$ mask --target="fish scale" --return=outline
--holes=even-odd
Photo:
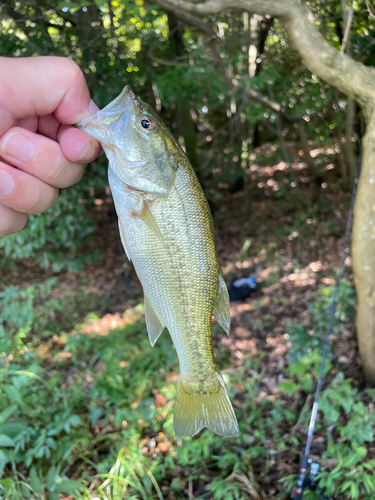
[[[132,259],[146,294],[150,297],[151,302],[155,303],[158,296],[161,306],[156,305],[155,310],[170,332],[183,368],[194,376],[210,373],[214,370],[213,364],[212,348],[208,351],[207,346],[211,346],[211,330],[207,328],[207,318],[211,317],[217,292],[217,283],[218,269],[212,265],[210,254],[206,250],[207,244],[199,236],[201,231],[195,231],[196,240],[189,240],[183,222],[191,216],[191,229],[203,227],[208,224],[197,223],[198,215],[190,208],[197,205],[198,201],[191,196],[176,211],[176,205],[179,199],[174,190],[184,190],[187,178],[182,169],[177,172],[174,187],[167,199],[154,204],[150,209],[162,235],[171,235],[168,246],[168,252],[155,234],[147,226],[143,232],[138,230],[133,218],[124,219],[125,237],[133,251]],[[194,332],[194,330],[205,332],[207,335],[193,335],[181,339],[185,331]],[[203,260],[206,270],[203,276],[201,269],[202,261],[198,267],[196,263]],[[157,270],[156,276],[148,272],[149,266]],[[189,269],[198,269],[197,277],[190,274]],[[145,247],[153,249],[146,254],[139,250]],[[182,294],[185,301],[179,300]],[[205,294],[200,293],[205,288]],[[195,366],[194,370],[188,368]],[[186,219],[183,214],[185,210]]]
[[[144,290],[146,322],[151,344],[154,345],[165,326],[171,335],[180,363],[180,374],[177,384],[177,394],[174,415],[174,430],[177,437],[192,436],[206,427],[223,436],[238,435],[238,425],[222,378],[215,364],[212,346],[211,318],[213,313],[228,335],[230,322],[228,294],[219,264],[214,240],[212,218],[202,190],[191,165],[171,134],[152,109],[135,97],[127,86],[120,96],[101,111],[77,125],[101,142],[109,160],[109,181],[119,221],[119,228],[125,251],[133,263]]]

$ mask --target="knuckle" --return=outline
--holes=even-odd
[[[81,73],[81,72],[80,68],[76,62],[71,59],[67,58],[62,58],[64,59],[59,60],[59,64],[63,63],[65,66],[64,68],[65,72],[69,72],[72,74],[76,74]]]
[[[38,213],[40,205],[40,201],[43,199],[43,195],[42,190],[39,186],[39,183],[34,189],[29,191],[29,195],[28,197],[25,201],[23,209],[24,209],[25,213]]]
[[[84,170],[84,165],[74,164],[67,162],[64,158],[60,159],[54,166],[54,167],[45,179],[45,182],[52,187],[59,188],[66,188],[77,183],[82,178]]]
[[[27,216],[23,213],[17,212],[11,209],[0,204],[0,237],[6,236],[20,231],[25,227],[27,220]]]
[[[65,187],[61,185],[61,178],[63,178],[63,174],[66,164],[66,160],[62,154],[58,153],[52,163],[51,167],[47,170],[46,175],[44,180],[48,184],[52,186],[61,187]]]
[[[80,80],[84,80],[84,77],[82,71],[76,62],[70,59],[66,59],[65,61],[66,69],[65,67],[66,75],[68,76],[70,80],[75,82]]]
[[[83,176],[84,170],[84,165],[80,165],[78,164],[73,166],[75,167],[74,172],[74,173],[68,185],[63,187],[68,187],[75,184],[79,182]]]
[[[34,187],[32,193],[23,208],[24,212],[32,214],[39,213],[44,211],[54,204],[57,198],[58,194],[58,189],[52,186],[40,183],[37,183]]]
[[[44,211],[54,205],[58,197],[59,191],[56,187],[48,186],[48,191],[43,198],[43,199],[39,205],[38,210],[38,212]]]
[[[59,189],[55,188],[54,189],[54,190],[51,203],[50,206],[53,206],[56,202],[58,198],[59,194]]]
[[[44,185],[44,186],[37,189],[39,192],[35,197],[31,203],[31,207],[25,212],[30,213],[39,213],[44,211],[54,205],[58,197],[59,191],[56,187]]]

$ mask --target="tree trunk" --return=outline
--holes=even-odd
[[[363,140],[363,153],[362,166],[354,210],[353,240],[352,247],[353,268],[358,301],[357,308],[357,329],[359,349],[366,379],[370,384],[375,385],[375,121],[374,102],[372,114],[367,114],[367,130]]]
[[[339,126],[334,129],[334,142],[337,159],[340,170],[343,190],[348,191],[350,187],[349,185],[349,181],[347,165],[345,161],[343,151],[342,132],[342,128],[343,127]]]
[[[355,160],[353,137],[353,133],[355,113],[355,109],[356,105],[354,100],[352,98],[348,98],[346,113],[345,126],[345,141],[342,147],[345,153],[345,162],[347,166],[348,176],[348,184],[351,189],[354,183],[355,173]]]
[[[177,102],[175,110],[175,119],[177,126],[177,136],[179,144],[185,151],[194,170],[197,172],[198,162],[195,144],[196,146],[196,139],[190,115],[191,102]],[[181,24],[173,13],[168,12],[169,40],[170,38],[171,48],[170,53],[173,58],[181,56],[185,53],[185,49],[182,37],[183,35],[183,28]]]
[[[345,154],[345,159],[344,159],[347,169],[347,185],[348,189],[352,189],[355,175],[355,164],[354,145],[352,141],[353,133],[353,126],[355,114],[355,100],[349,97],[347,101],[345,124],[345,137],[340,139],[340,148]],[[345,33],[343,33],[340,42],[342,46],[341,51],[351,56],[350,29],[353,18],[353,2],[349,9],[346,0],[341,0],[341,9],[343,21],[343,25],[345,26]]]

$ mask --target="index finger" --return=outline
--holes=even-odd
[[[90,95],[82,72],[77,64],[69,59],[61,57],[41,56],[28,58],[10,58],[0,57],[0,136],[7,130],[12,127],[17,120],[27,117],[54,114],[59,121],[64,124],[74,124],[92,115],[89,109],[90,103]]]

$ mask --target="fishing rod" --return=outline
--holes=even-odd
[[[349,236],[352,223],[352,217],[362,160],[363,151],[361,146],[359,155],[357,159],[355,176],[345,231],[340,254],[340,262],[336,274],[336,278],[330,310],[329,319],[324,344],[322,358],[313,407],[312,409],[305,450],[300,462],[299,475],[296,487],[294,493],[293,500],[301,500],[304,488],[308,488],[312,490],[319,490],[323,493],[317,495],[323,500],[330,500],[322,494],[325,492],[319,488],[316,478],[320,471],[320,463],[316,461],[312,461],[309,457],[317,415],[319,401],[324,377],[324,368],[326,359],[328,354],[329,340],[335,316],[337,306],[339,287],[346,255]]]

